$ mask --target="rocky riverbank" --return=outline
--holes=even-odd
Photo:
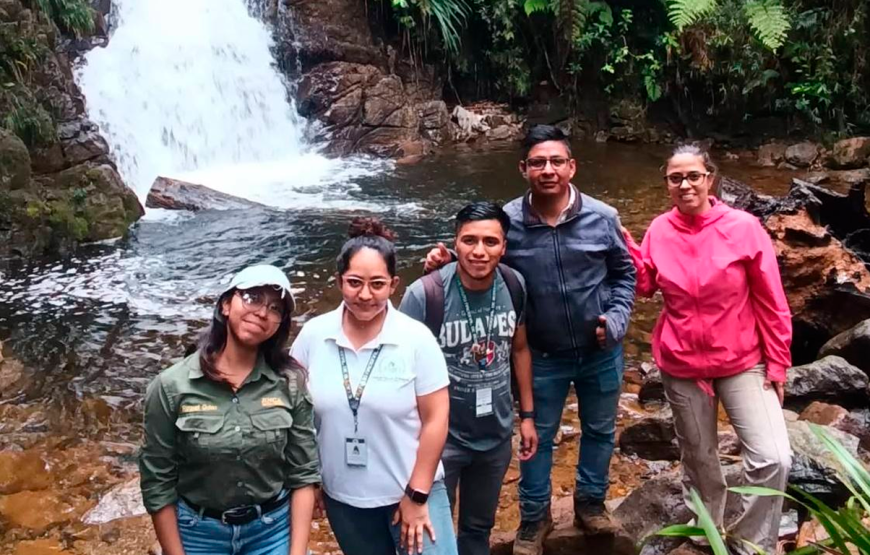
[[[126,187],[111,160],[108,146],[96,127],[86,116],[84,98],[73,80],[71,59],[91,43],[86,39],[70,40],[47,14],[21,0],[4,0],[0,5],[0,41],[10,65],[3,65],[4,90],[0,94],[0,109],[6,130],[0,128],[0,258],[14,255],[27,257],[72,249],[76,244],[122,237],[143,212],[136,195]],[[94,40],[105,39],[105,24],[102,14],[92,10]]]

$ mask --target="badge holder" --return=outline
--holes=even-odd
[[[345,442],[345,456],[346,464],[351,467],[367,467],[367,447],[365,439],[359,438],[346,438]]]

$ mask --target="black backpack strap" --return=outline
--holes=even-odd
[[[444,287],[440,271],[433,271],[421,278],[423,284],[425,296],[425,324],[431,331],[436,338],[439,338],[444,316]]]
[[[508,289],[518,322],[524,309],[524,291],[519,279],[511,268],[505,265],[500,263],[498,269]]]

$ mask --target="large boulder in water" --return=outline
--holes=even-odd
[[[785,161],[798,167],[809,167],[817,159],[819,152],[819,146],[811,142],[802,142],[788,147],[785,152]]]
[[[843,358],[836,356],[826,356],[820,360],[804,365],[794,367],[788,370],[785,391],[785,405],[791,408],[805,407],[813,401],[822,401],[835,402],[844,406],[866,406],[868,401],[868,376],[860,369],[850,364]]]
[[[725,202],[756,215],[771,235],[778,258],[782,280],[792,314],[794,332],[792,352],[797,364],[814,361],[820,347],[832,336],[848,329],[870,317],[870,275],[865,264],[870,258],[870,249],[863,249],[855,243],[856,231],[870,228],[870,219],[864,207],[864,183],[855,185],[847,196],[795,179],[787,197],[777,197],[758,194],[746,185],[731,179],[722,178],[718,195]],[[864,261],[858,254],[868,257]],[[849,241],[848,247],[842,240]]]
[[[146,206],[150,208],[159,208],[173,210],[187,210],[191,211],[210,210],[232,210],[256,208],[263,208],[265,205],[214,190],[205,186],[165,177],[158,177],[154,181],[146,199]]]

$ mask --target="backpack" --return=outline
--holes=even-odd
[[[444,317],[444,286],[440,271],[435,270],[421,278],[424,287],[425,299],[425,324],[432,332],[435,337],[439,338]],[[524,308],[524,294],[522,286],[514,271],[505,265],[498,263],[498,270],[508,289],[514,310],[517,315],[517,322]]]

